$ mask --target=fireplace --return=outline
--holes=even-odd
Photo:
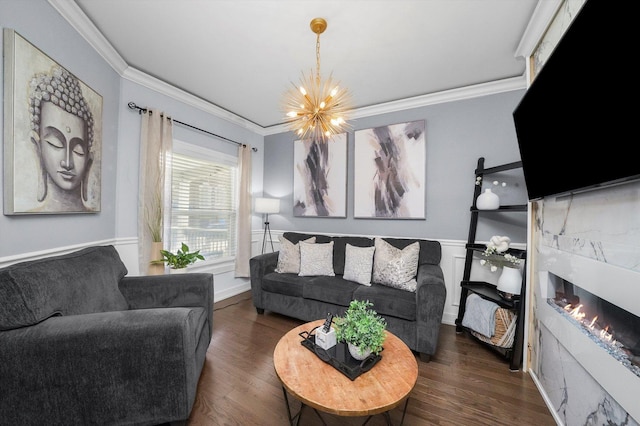
[[[640,377],[640,317],[588,291],[577,285],[554,274],[549,274],[549,281],[555,290],[552,298],[547,299],[547,303],[583,333],[638,377]]]
[[[583,256],[547,246],[541,246],[537,256],[535,296],[536,314],[540,324],[536,356],[538,365],[533,368],[560,418],[588,418],[599,410],[598,418],[607,418],[609,422],[625,421],[629,424],[638,424],[633,419],[640,419],[640,406],[636,403],[640,392],[640,369],[638,363],[640,336],[640,286],[637,272]],[[591,397],[590,404],[575,401],[583,401]],[[585,409],[578,414],[578,409]]]

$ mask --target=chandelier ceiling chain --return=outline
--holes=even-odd
[[[329,77],[323,84],[320,72],[320,35],[327,27],[326,21],[322,18],[316,18],[311,21],[310,26],[312,30],[316,35],[316,72],[311,71],[311,75],[307,78],[303,72],[300,87],[293,86],[285,95],[284,108],[286,115],[286,120],[291,130],[295,131],[297,135],[303,139],[312,138],[319,141],[325,141],[334,135],[344,132],[348,127],[346,120],[350,106],[350,95],[346,89],[342,88]]]

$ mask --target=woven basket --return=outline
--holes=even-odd
[[[498,308],[495,313],[495,334],[490,338],[472,330],[469,330],[476,338],[492,345],[504,348],[511,348],[513,345],[517,320],[517,316],[515,312],[511,310],[503,308]]]

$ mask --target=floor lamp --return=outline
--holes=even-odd
[[[269,218],[269,214],[274,214],[279,213],[280,205],[280,200],[271,198],[256,198],[255,203],[255,212],[260,213],[265,215],[265,224],[262,247],[262,253],[264,254],[266,245],[267,237],[268,233],[270,244],[271,244],[272,252],[274,251],[274,247],[270,230]]]

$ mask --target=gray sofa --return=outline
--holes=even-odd
[[[170,422],[185,422],[194,403],[197,386],[211,337],[213,314],[213,274],[192,274],[128,277],[126,268],[113,246],[95,246],[64,255],[19,263],[0,269],[0,425],[154,425]]]
[[[342,315],[352,300],[369,300],[377,312],[387,320],[388,330],[405,342],[409,348],[419,353],[421,360],[428,362],[436,351],[446,296],[446,289],[442,270],[439,265],[441,258],[441,247],[439,242],[426,240],[383,238],[394,247],[402,249],[416,241],[420,244],[419,262],[417,276],[417,289],[415,293],[377,284],[366,286],[343,279],[345,264],[345,248],[347,243],[354,246],[367,247],[374,245],[374,238],[352,236],[333,236],[285,232],[283,236],[294,244],[315,236],[317,243],[334,242],[333,265],[336,276],[301,276],[291,273],[277,273],[278,252],[259,255],[250,259],[251,281],[253,303],[260,315],[266,310],[307,321],[326,318],[327,313]]]

